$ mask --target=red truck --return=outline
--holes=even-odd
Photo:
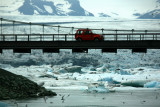
[[[76,31],[75,38],[77,41],[103,41],[104,39],[103,35],[96,34],[92,33],[92,30],[88,29],[79,29]]]

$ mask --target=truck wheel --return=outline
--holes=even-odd
[[[94,41],[99,41],[99,39],[97,38],[95,38]]]
[[[82,41],[82,39],[80,38],[78,38],[77,41]]]

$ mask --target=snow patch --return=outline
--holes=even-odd
[[[53,10],[50,6],[44,5],[44,7],[46,10],[47,11],[50,13],[53,13]]]

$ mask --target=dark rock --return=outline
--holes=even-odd
[[[16,75],[10,72],[6,71],[2,69],[0,69],[0,86],[1,84],[0,89],[0,100],[17,99],[23,99],[33,97],[51,96],[55,96],[57,94],[53,92],[52,91],[48,91],[43,87],[38,86],[37,84],[30,80],[20,75]]]

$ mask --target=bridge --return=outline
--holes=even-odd
[[[117,49],[132,49],[132,52],[139,52],[146,53],[148,48],[149,49],[160,49],[160,30],[137,30],[133,29],[129,30],[105,29],[91,29],[94,31],[104,36],[104,41],[76,41],[75,38],[74,32],[78,29],[88,29],[86,28],[79,28],[71,27],[59,26],[54,26],[51,24],[47,23],[39,23],[23,22],[12,20],[11,20],[0,18],[1,22],[0,27],[1,32],[0,33],[0,53],[2,53],[4,48],[5,49],[13,49],[14,54],[15,53],[31,53],[31,49],[42,49],[44,53],[58,53],[60,49],[72,49],[72,52],[83,52],[87,53],[89,48],[90,49],[102,49],[102,52],[117,52]]]

